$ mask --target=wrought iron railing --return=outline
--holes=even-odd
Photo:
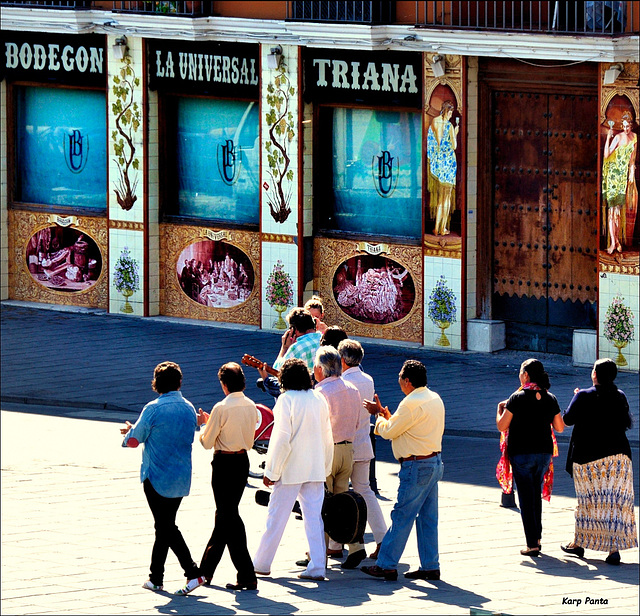
[[[426,0],[411,2],[344,0],[326,1],[304,1],[266,2],[261,7],[261,16],[267,10],[269,18],[297,21],[369,24],[400,24],[435,29],[440,28],[482,31],[486,30],[535,33],[553,33],[581,35],[615,35],[640,33],[640,5],[637,1],[599,0],[573,1],[501,0]],[[56,0],[29,0],[18,2],[0,0],[0,6],[111,10],[118,13],[159,14],[190,17],[200,17],[218,14],[228,17],[251,17],[251,11],[245,8],[255,3],[220,3],[209,0],[192,1],[176,0],[134,0],[108,1]],[[242,14],[234,14],[233,4],[243,4]]]
[[[439,1],[416,2],[416,25],[429,28],[440,27],[457,29],[494,30],[521,32],[579,34],[638,34],[639,7],[637,2],[601,0],[579,2],[561,1],[463,1],[456,0]]]
[[[387,1],[322,1],[304,0],[287,3],[287,18],[297,21],[332,22],[342,22],[366,24],[390,24],[395,22],[395,2]]]

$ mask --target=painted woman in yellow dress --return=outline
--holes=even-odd
[[[609,128],[604,148],[604,160],[602,170],[603,218],[603,234],[606,230],[608,244],[607,251],[610,255],[615,251],[622,252],[622,247],[625,243],[626,221],[626,214],[627,210],[636,214],[638,195],[635,180],[635,167],[637,148],[637,135],[631,132],[632,124],[632,115],[625,111],[622,117],[622,125],[623,131],[613,136],[613,121],[609,122]]]

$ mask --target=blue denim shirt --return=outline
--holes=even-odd
[[[179,391],[171,391],[160,396],[146,405],[135,424],[125,437],[122,446],[126,447],[129,440],[133,438],[144,445],[140,477],[142,482],[148,478],[156,492],[167,498],[174,498],[188,496],[190,490],[192,467],[192,447],[195,431],[199,430],[195,408]]]

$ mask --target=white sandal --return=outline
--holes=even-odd
[[[200,586],[204,584],[205,580],[204,576],[188,580],[185,586],[175,592],[174,594],[183,596],[188,594]]]

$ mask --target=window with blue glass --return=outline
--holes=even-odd
[[[92,208],[106,211],[107,205],[107,151],[106,102],[104,92],[38,87],[16,87],[15,200],[24,203],[65,207]]]
[[[320,143],[321,159],[327,163],[316,170],[316,183],[323,206],[319,208],[319,226],[322,231],[401,237],[417,239],[422,235],[422,129],[420,113],[407,111],[385,111],[366,109],[324,108],[321,112],[321,134],[331,133],[330,143]]]
[[[259,114],[257,102],[180,97],[167,101],[167,127],[168,144],[175,138],[175,148],[169,147],[167,171],[176,178],[168,180],[165,213],[182,218],[211,220],[240,225],[259,224],[259,173],[260,155],[259,132]]]

